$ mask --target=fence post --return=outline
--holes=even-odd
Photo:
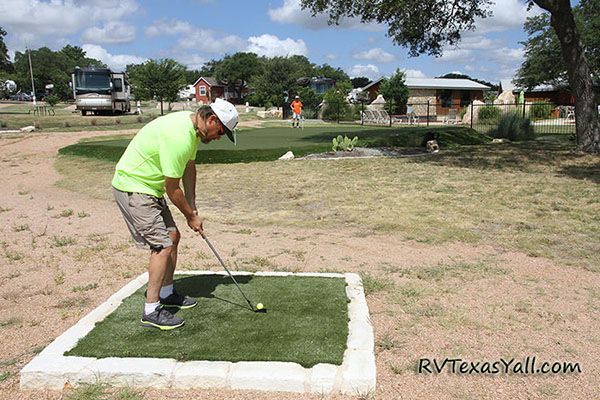
[[[473,123],[474,107],[474,103],[472,100],[470,106],[471,111],[470,120],[470,128],[473,129]]]
[[[425,126],[429,126],[430,111],[429,109],[430,105],[430,101],[428,98],[427,105],[427,119],[426,123],[427,125]]]
[[[390,107],[388,115],[389,117],[389,125],[391,128],[392,124],[392,111],[394,108],[394,106],[393,99],[391,103],[390,102]]]
[[[524,99],[523,106],[523,118],[525,118],[525,106],[526,102]]]
[[[337,104],[337,123],[340,124],[340,104],[339,102],[335,103]]]

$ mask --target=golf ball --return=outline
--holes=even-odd
[[[258,310],[262,310],[264,307],[262,303],[258,303],[256,306],[257,311]]]

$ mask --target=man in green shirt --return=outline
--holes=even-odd
[[[144,310],[141,321],[143,326],[169,330],[184,325],[184,320],[170,312],[168,308],[175,307],[181,309],[195,307],[197,301],[174,290],[173,277],[177,261],[177,247],[180,235],[164,197],[165,193],[186,218],[188,226],[194,231],[201,233],[203,229],[203,221],[198,214],[195,203],[196,168],[194,162],[199,141],[206,144],[225,135],[235,144],[235,128],[240,118],[233,104],[218,98],[213,104],[200,107],[196,112],[182,111],[157,118],[146,125],[135,135],[117,164],[112,183],[114,197],[137,246],[151,250],[148,271],[149,275]],[[182,180],[183,190],[179,187]]]

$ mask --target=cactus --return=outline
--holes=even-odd
[[[358,141],[358,137],[356,136],[352,139],[351,139],[346,136],[342,137],[340,134],[337,138],[332,139],[332,150],[335,151],[352,151]]]

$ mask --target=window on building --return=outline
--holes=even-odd
[[[206,94],[206,86],[200,86],[199,89],[199,94],[203,96],[207,95]]]
[[[440,98],[442,107],[448,108],[452,107],[452,90],[442,90]]]
[[[469,105],[471,101],[471,91],[467,90],[463,90],[461,94],[461,104],[460,102],[461,107],[464,107]]]

